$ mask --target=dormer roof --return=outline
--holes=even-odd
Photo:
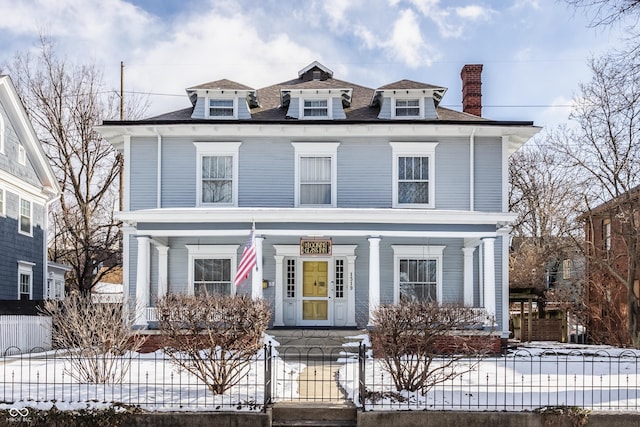
[[[375,90],[371,102],[371,107],[376,107],[380,105],[380,101],[385,94],[389,96],[405,94],[409,95],[426,96],[432,97],[434,100],[436,108],[437,107],[447,91],[447,88],[405,79],[396,82],[384,85]]]
[[[315,61],[310,64],[302,69],[298,73],[298,77],[303,80],[325,80],[333,77],[333,72],[328,68],[317,61]]]
[[[222,79],[197,85],[186,89],[188,95],[193,106],[195,106],[197,101],[198,96],[203,96],[208,93],[217,94],[215,93],[222,94],[226,92],[232,91],[247,98],[250,107],[257,107],[258,103],[256,97],[256,90],[243,84],[227,79]]]

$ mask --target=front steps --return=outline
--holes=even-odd
[[[272,337],[280,344],[276,349],[283,360],[318,359],[322,360],[353,356],[358,355],[358,346],[361,341],[361,336],[367,333],[367,330],[349,329],[292,329],[277,328],[266,331]]]
[[[296,426],[319,427],[357,427],[357,410],[353,405],[345,404],[335,404],[325,403],[312,405],[300,403],[277,403],[272,408],[272,427],[292,427]]]

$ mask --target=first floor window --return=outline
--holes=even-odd
[[[21,261],[18,264],[18,296],[20,300],[32,300],[32,268],[35,264],[27,262]]]
[[[400,259],[399,264],[400,275],[399,280],[400,301],[409,301],[432,302],[437,301],[437,261],[434,259]]]
[[[233,203],[233,156],[202,156],[202,203],[211,204],[221,203],[222,204],[229,204]]]
[[[232,280],[231,269],[231,259],[194,259],[193,271],[194,273],[194,293],[196,296],[211,295],[229,295],[231,292],[231,284]]]
[[[287,276],[286,279],[286,298],[295,298],[296,294],[295,286],[296,280],[295,276],[296,274],[296,259],[287,259],[286,266],[287,270],[286,271]]]
[[[335,296],[338,300],[345,297],[345,264],[343,259],[335,259]]]
[[[234,99],[209,99],[209,117],[234,117]]]
[[[392,245],[394,253],[394,267],[395,289],[394,302],[399,303],[411,301],[428,302],[442,302],[442,263],[445,246],[438,246],[430,245],[426,246]]]
[[[603,222],[602,226],[603,242],[604,250],[607,251],[611,250],[611,220],[609,219],[604,219]]]
[[[32,232],[31,223],[31,202],[24,199],[20,199],[20,214],[19,231],[24,234],[29,234],[30,236]]]
[[[5,205],[4,196],[5,195],[4,190],[0,188],[0,216],[1,216],[5,215],[4,206]]]

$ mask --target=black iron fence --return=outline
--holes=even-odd
[[[114,403],[137,406],[151,410],[262,410],[273,403],[287,401],[350,401],[363,410],[462,410],[519,411],[554,406],[574,406],[597,411],[640,411],[640,353],[635,351],[601,350],[548,351],[523,349],[505,356],[474,358],[468,357],[453,359],[436,357],[429,360],[400,360],[396,366],[450,366],[435,376],[427,377],[423,385],[412,391],[404,389],[389,369],[363,345],[354,355],[341,351],[326,352],[318,348],[288,350],[279,353],[268,344],[254,358],[242,373],[241,380],[222,394],[214,394],[208,386],[195,375],[178,366],[162,352],[144,354],[98,355],[88,366],[95,370],[111,368],[111,376],[104,382],[81,381],[73,362],[88,355],[69,351],[33,352],[20,355],[18,351],[7,351],[0,359],[0,409],[8,409],[38,403],[54,403],[60,408],[110,405]]]

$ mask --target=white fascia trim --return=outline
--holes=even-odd
[[[392,165],[392,205],[394,208],[401,207],[425,208],[430,209],[435,208],[435,169],[436,165],[435,150],[438,142],[390,142],[392,149],[393,164]],[[409,157],[407,156],[420,157],[429,157],[429,204],[402,204],[398,203],[398,157]]]
[[[419,259],[435,259],[437,262],[437,302],[442,304],[443,282],[443,252],[446,246],[441,246],[427,245],[423,246],[405,245],[391,245],[394,255],[394,304],[400,302],[399,287],[399,260],[404,258]]]
[[[218,206],[222,207],[237,206],[238,200],[238,188],[239,148],[242,142],[213,142],[197,141],[193,143],[196,148],[197,155],[196,174],[196,202],[199,207],[213,207]],[[202,203],[202,156],[231,156],[233,165],[232,190],[232,204],[212,203]]]
[[[125,192],[124,197],[124,210],[129,212],[130,206],[130,199],[131,177],[131,135],[124,135],[123,140],[124,162],[124,166],[125,180],[124,187],[123,191]],[[161,135],[156,134],[157,138]]]
[[[518,217],[512,213],[456,211],[442,210],[396,209],[367,209],[325,208],[321,209],[313,208],[237,208],[169,208],[132,211],[116,213],[117,218],[135,226],[139,222],[178,223],[213,223],[236,222],[298,223],[302,222],[309,223],[387,223],[410,224],[488,224],[511,223]]]
[[[496,232],[475,232],[453,231],[396,231],[369,229],[371,230],[323,230],[322,235],[334,237],[367,237],[371,236],[390,237],[417,238],[455,238],[479,240],[479,239],[498,236]],[[233,237],[242,236],[246,237],[246,232],[242,232],[238,230],[160,230],[146,229],[136,233],[141,236],[176,237]],[[284,237],[319,236],[318,229],[287,229],[289,230],[260,228],[260,235],[266,237],[273,236]]]
[[[124,135],[135,137],[154,137],[160,134],[167,137],[206,138],[212,137],[228,139],[243,139],[255,137],[268,138],[274,137],[281,138],[285,135],[294,140],[298,138],[310,138],[320,136],[341,140],[347,135],[354,138],[368,137],[372,136],[395,139],[420,137],[422,139],[438,139],[442,137],[468,137],[475,132],[475,137],[508,137],[510,154],[541,130],[540,127],[524,125],[520,126],[483,126],[481,122],[465,125],[460,124],[414,123],[398,123],[390,122],[366,124],[336,124],[328,121],[324,123],[306,124],[300,121],[294,124],[272,123],[236,123],[208,125],[197,123],[169,124],[163,125],[151,124],[129,125],[101,125],[93,128],[118,149],[122,149]]]
[[[294,189],[294,204],[297,209],[300,205],[300,174],[299,170],[301,157],[331,157],[331,208],[335,208],[337,204],[337,150],[340,142],[292,142],[295,154]],[[320,208],[325,208],[325,206],[317,206]]]
[[[0,182],[3,188],[24,198],[27,198],[39,204],[44,204],[50,199],[51,193],[43,190],[43,189],[35,186],[3,170],[0,170]]]
[[[5,141],[6,137],[5,130],[5,123],[4,118],[1,114],[0,117],[0,154],[5,154]]]

